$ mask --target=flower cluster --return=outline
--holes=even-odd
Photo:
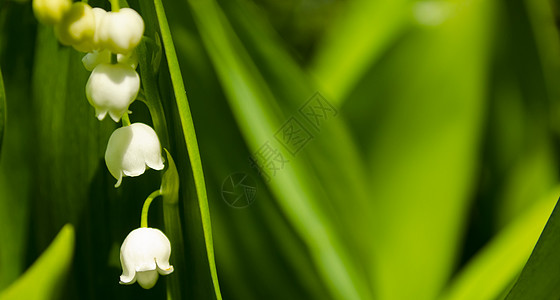
[[[85,88],[86,98],[95,110],[95,115],[101,122],[108,114],[114,122],[122,121],[123,127],[116,129],[109,139],[105,155],[105,159],[108,170],[117,180],[115,187],[119,187],[124,176],[138,176],[144,173],[147,167],[157,170],[164,169],[161,147],[157,134],[150,126],[142,123],[129,124],[129,107],[136,98],[140,90],[140,77],[136,70],[138,60],[135,49],[141,41],[144,31],[144,20],[134,9],[113,7],[113,11],[107,11],[97,7],[93,8],[85,2],[72,2],[72,0],[33,0],[33,10],[37,19],[44,24],[54,26],[55,35],[60,43],[86,53],[82,60],[85,69],[91,72]],[[146,221],[142,228],[135,229],[126,238],[121,248],[121,263],[124,270],[119,283],[131,284],[137,281],[144,288],[149,289],[157,283],[158,274],[165,275],[172,273],[174,268],[168,262],[171,250],[170,242],[160,230],[147,227]]]

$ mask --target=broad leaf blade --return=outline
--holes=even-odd
[[[493,3],[486,1],[459,1],[452,4],[445,2],[430,2],[434,9],[445,9],[439,5],[453,5],[443,22],[436,25],[418,24],[361,82],[343,108],[350,116],[355,134],[364,142],[371,174],[370,198],[375,200],[374,221],[376,225],[371,229],[378,245],[372,250],[376,261],[368,266],[375,276],[380,299],[434,299],[444,287],[453,271],[453,265],[457,258],[473,188],[476,181],[480,140],[484,121],[489,54],[492,46],[491,31],[493,27],[495,8]],[[462,53],[461,59],[457,59],[457,53]],[[404,282],[408,288],[402,288]]]
[[[537,243],[528,261],[515,284],[505,300],[544,299],[557,299],[560,294],[560,276],[557,276],[560,265],[560,255],[558,255],[560,247],[560,205],[557,203]]]
[[[385,0],[381,1],[359,0],[346,2],[346,9],[336,22],[332,23],[326,36],[320,45],[311,69],[312,73],[316,76],[322,90],[338,105],[342,104],[350,92],[376,60],[380,58],[383,53],[403,32],[410,25],[411,7],[410,1],[404,0]]]
[[[471,299],[484,300],[491,300],[496,299],[511,285],[515,278],[521,271],[537,241],[555,205],[560,189],[556,188],[550,195],[534,204],[533,207],[520,216],[495,236],[461,271],[449,286],[447,290],[440,299],[451,300],[467,300]]]
[[[74,227],[68,223],[60,231],[56,237],[47,249],[31,267],[12,285],[0,294],[0,300],[7,300],[26,299],[31,300],[47,300],[54,299],[60,295],[60,289],[63,285],[72,261],[74,251],[75,237]]]

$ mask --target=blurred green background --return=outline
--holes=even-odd
[[[190,105],[204,169],[220,289],[224,299],[505,299],[557,299],[560,294],[560,260],[555,253],[560,226],[552,217],[534,253],[530,256],[559,196],[558,157],[560,122],[560,51],[557,1],[537,0],[484,1],[326,0],[178,0],[163,1]],[[169,141],[163,144],[172,153],[181,181],[179,211],[184,248],[173,248],[171,260],[176,272],[164,278],[151,290],[119,285],[119,246],[129,232],[139,226],[142,201],[161,184],[161,174],[152,170],[140,177],[126,178],[117,190],[103,160],[107,140],[117,125],[108,119],[99,123],[83,92],[89,74],[80,63],[83,54],[57,43],[52,28],[36,23],[29,1],[0,0],[0,80],[1,151],[0,156],[0,289],[38,290],[38,296],[20,299],[166,299],[218,299],[212,282],[196,190],[183,133],[166,57],[157,55],[161,33],[152,1],[132,0],[128,3],[144,17],[147,37],[154,43],[148,52],[167,122]],[[230,174],[248,174],[257,194],[245,196],[253,203],[235,208],[223,200]],[[132,121],[152,124],[147,107],[138,100],[130,108]],[[166,231],[161,201],[156,200],[150,211],[150,225]],[[260,171],[250,160],[268,149],[275,155]],[[110,8],[108,1],[89,0],[89,5]],[[42,263],[21,276],[41,255]],[[174,279],[180,291],[168,292]],[[67,222],[50,249],[44,252]],[[15,299],[4,293],[0,299]]]

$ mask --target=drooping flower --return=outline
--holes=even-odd
[[[145,172],[146,166],[156,170],[162,170],[164,167],[160,143],[156,133],[150,126],[142,123],[135,123],[133,124],[116,129],[111,136],[108,143],[105,155],[106,164],[110,173],[118,180],[115,187],[120,186],[123,176],[139,176]]]
[[[140,86],[140,80],[139,76],[131,66],[119,63],[117,64],[99,64],[93,70],[86,85],[86,95],[89,102],[96,110],[96,115],[99,120],[103,120],[108,112],[112,119],[116,122],[120,120],[123,114],[127,112],[129,105],[136,99]]]
[[[80,44],[93,38],[95,30],[95,19],[93,9],[88,4],[81,2],[74,2],[67,13],[66,12],[60,22],[55,25],[55,32],[58,39],[63,45],[75,45]]]
[[[99,36],[100,28],[103,18],[106,16],[107,12],[103,9],[98,7],[93,7],[92,11],[94,18],[94,31],[93,35],[89,38],[83,40],[79,43],[71,45],[75,49],[82,52],[91,52],[95,51],[100,50],[102,46],[99,40]],[[111,61],[109,59],[108,63]]]
[[[35,16],[41,23],[49,25],[53,25],[61,21],[63,17],[70,9],[72,5],[72,0],[33,0],[32,6]]]
[[[158,274],[167,275],[173,272],[173,266],[169,264],[169,260],[171,252],[171,246],[169,240],[160,230],[153,228],[147,228],[138,228],[129,233],[122,244],[120,254],[121,265],[123,269],[123,273],[120,277],[120,284],[132,284],[137,281],[141,287],[148,289],[152,288],[156,283],[158,278]]]
[[[116,12],[108,12],[102,20],[99,29],[99,40],[103,47],[110,50],[111,52],[125,54],[131,52],[140,43],[144,30],[144,23],[142,17],[134,10],[130,8],[123,8]]]

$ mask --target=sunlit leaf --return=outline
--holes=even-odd
[[[0,300],[24,299],[35,300],[48,300],[53,299],[61,295],[61,290],[68,275],[67,273],[71,265],[74,251],[75,239],[75,233],[73,225],[67,224],[60,231],[50,245],[34,264],[12,285],[0,294]]]
[[[366,72],[392,43],[410,26],[412,13],[411,1],[403,0],[396,1],[392,0],[380,1],[356,0],[347,2],[344,10],[336,21],[331,24],[326,36],[320,45],[310,72],[315,75],[321,88],[332,100],[336,105],[340,105]]]
[[[559,217],[560,213],[560,206],[557,204],[540,236],[536,245],[528,261],[516,282],[506,298],[507,300],[522,299],[553,299],[557,298],[560,292],[560,278],[557,274],[560,267],[560,257],[557,252],[560,247],[560,221]]]
[[[212,1],[205,2],[189,1],[203,41],[212,60],[239,126],[251,151],[255,151],[269,140],[280,126],[282,113],[276,107],[273,95],[237,38],[217,4]],[[293,225],[308,245],[319,272],[330,289],[333,297],[349,299],[360,298],[369,298],[371,292],[357,266],[342,243],[339,232],[325,214],[325,208],[321,207],[319,195],[313,192],[313,183],[304,162],[294,162],[273,177],[269,184]],[[278,145],[276,147],[284,157],[288,157],[289,152]]]
[[[512,283],[521,271],[537,241],[557,201],[558,188],[550,195],[534,204],[532,208],[519,217],[495,236],[461,271],[449,286],[447,290],[440,299],[444,300],[468,300],[472,299],[483,300],[490,300],[497,299]],[[536,298],[524,298],[528,299],[538,299]]]
[[[373,69],[362,80],[341,109],[349,114],[352,127],[365,149],[371,176],[369,197],[373,200],[374,224],[371,234],[377,245],[373,249],[374,261],[369,266],[376,280],[372,284],[379,289],[379,299],[434,299],[444,287],[453,271],[453,264],[458,258],[458,251],[477,173],[479,148],[485,113],[487,65],[492,47],[491,31],[493,27],[495,8],[487,1],[461,1],[456,3],[428,2],[428,10],[447,11],[437,24],[417,23],[414,29]],[[409,288],[401,288],[404,282]],[[461,51],[468,47],[469,51]]]

